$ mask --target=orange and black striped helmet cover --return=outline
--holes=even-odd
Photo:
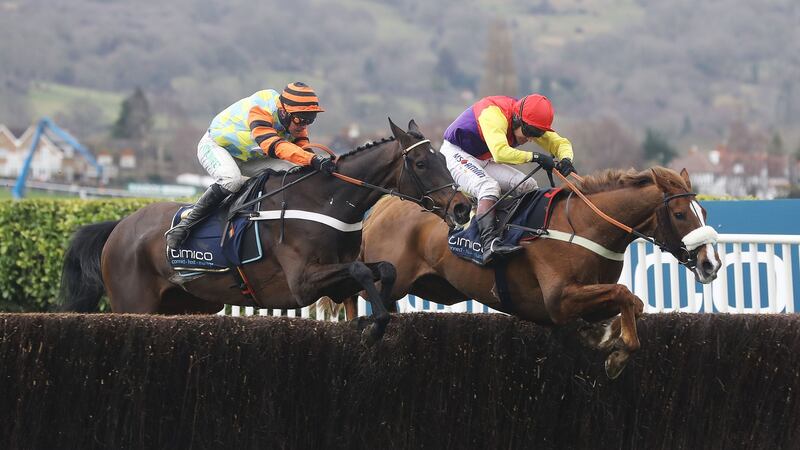
[[[319,100],[316,94],[312,88],[304,83],[300,82],[294,82],[286,86],[280,96],[280,100],[284,108],[288,113],[305,112],[321,112],[325,111],[319,105]]]

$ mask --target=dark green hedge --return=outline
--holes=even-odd
[[[0,311],[50,311],[54,309],[59,286],[63,255],[72,232],[81,225],[103,221],[120,219],[147,204],[158,200],[148,199],[75,200],[31,199],[19,201],[0,201]]]

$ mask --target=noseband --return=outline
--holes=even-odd
[[[650,238],[649,241],[663,250],[669,252],[678,260],[680,264],[691,270],[695,270],[697,263],[697,253],[696,248],[690,250],[683,241],[680,246],[672,246],[666,243],[661,243],[654,238]],[[671,221],[668,216],[668,206],[669,202],[677,198],[690,197],[695,197],[697,194],[693,192],[687,192],[667,196],[665,193],[663,203],[664,217],[663,221],[671,224]]]
[[[670,253],[683,265],[694,272],[697,265],[697,249],[704,244],[716,241],[716,232],[711,226],[702,226],[689,233],[681,239],[681,246],[671,246],[645,234],[610,217],[601,211],[573,184],[564,176],[556,171],[552,171],[594,211],[602,218],[613,225]],[[670,195],[664,194],[663,203],[663,208],[659,208],[656,212],[658,218],[660,210],[667,212],[669,202],[677,198],[686,197],[694,197],[698,195],[694,191]],[[664,221],[669,221],[671,227],[671,220],[665,216]],[[580,180],[575,173],[571,174]]]

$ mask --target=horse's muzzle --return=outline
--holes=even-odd
[[[716,251],[714,244],[708,243],[698,248],[696,259],[696,265],[694,269],[696,278],[700,283],[707,284],[716,279],[717,273],[720,269],[722,265],[719,255]]]

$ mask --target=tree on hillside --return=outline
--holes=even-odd
[[[638,150],[640,145],[635,136],[631,135],[629,131],[617,121],[607,116],[599,119],[579,121],[573,124],[568,134],[573,145],[576,150],[575,161],[581,173],[589,173],[600,169],[616,168],[643,167],[643,161],[642,153]]]
[[[133,93],[123,101],[118,118],[112,129],[112,137],[120,139],[131,139],[140,140],[148,136],[153,126],[153,120],[149,103],[141,88],[137,87]]]
[[[656,161],[660,164],[665,166],[677,156],[677,151],[662,134],[654,130],[648,128],[646,131],[646,136],[642,146],[643,154],[646,160]]]
[[[470,77],[461,70],[459,66],[459,62],[455,54],[448,48],[442,48],[437,53],[437,61],[434,70],[435,75],[442,78],[448,82],[453,88],[474,90],[474,79]]]
[[[518,96],[518,79],[515,67],[511,39],[507,25],[504,20],[497,19],[492,22],[488,34],[487,56],[485,63],[485,71],[480,83],[480,96],[500,95]]]
[[[768,154],[781,155],[785,154],[783,143],[780,133],[776,131],[773,136],[767,148]]]

